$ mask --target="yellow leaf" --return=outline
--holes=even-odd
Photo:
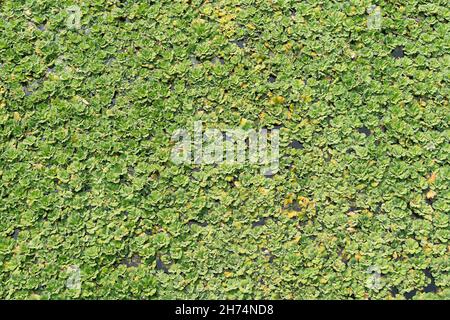
[[[302,95],[301,97],[304,102],[308,103],[312,101],[312,100],[311,96],[307,95]]]
[[[265,112],[261,112],[259,115],[259,118],[262,120],[265,118],[266,114]]]
[[[242,228],[242,224],[239,222],[235,221],[234,223],[233,221],[233,227],[238,230]]]
[[[294,194],[290,193],[292,194],[289,194],[287,198],[284,201],[284,205],[285,207],[288,206],[288,205],[293,203],[294,198]]]
[[[436,192],[432,191],[434,190],[429,190],[426,195],[427,200],[428,199],[431,199],[435,197],[436,196]]]
[[[13,115],[13,117],[15,121],[19,121],[21,120],[21,116],[19,112],[14,112]]]
[[[297,211],[289,210],[291,211],[287,211],[287,214],[288,218],[292,218],[298,216],[298,212]]]
[[[292,44],[293,43],[289,42],[285,44],[284,47],[285,51],[288,51],[292,49]]]
[[[297,200],[298,200],[300,206],[304,207],[308,206],[309,202],[310,202],[308,198],[302,196],[298,196]]]
[[[225,278],[226,276],[227,278],[232,276],[234,274],[231,272],[225,271],[224,274]]]
[[[429,176],[428,180],[427,180],[429,184],[433,184],[435,181],[437,177],[437,174],[435,172],[431,172],[433,173]]]
[[[284,97],[278,95],[276,96],[275,96],[270,99],[270,103],[273,104],[280,104],[284,103],[285,99]]]

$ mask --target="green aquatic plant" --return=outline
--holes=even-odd
[[[449,10],[447,0],[412,0],[405,3],[378,0],[380,23],[367,25],[373,3],[363,0],[340,2],[276,0],[187,1],[49,0],[0,1],[0,299],[313,299],[449,299],[450,128],[449,85]],[[175,164],[171,161],[172,135],[179,128],[191,128],[196,120],[209,128],[280,129],[279,172],[264,177],[256,164],[218,165]]]

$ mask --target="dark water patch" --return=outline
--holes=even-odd
[[[157,255],[156,260],[156,268],[157,270],[161,270],[165,273],[168,273],[169,269],[168,268],[161,260]]]
[[[403,46],[398,46],[392,51],[391,55],[393,55],[391,56],[397,59],[405,57],[404,56],[404,51]]]
[[[424,287],[423,290],[426,293],[436,293],[438,290],[438,288],[435,283],[435,280],[429,268],[426,268],[424,271],[425,276],[431,280],[429,284]]]
[[[238,40],[232,41],[230,42],[236,45],[240,48],[241,48],[241,49],[245,47],[245,41],[244,39],[240,39],[242,40]]]
[[[393,287],[389,290],[392,296],[395,297],[399,294],[399,292],[398,288],[394,286],[395,287]]]
[[[297,200],[293,200],[290,204],[283,206],[283,210],[289,210],[299,212],[303,211],[302,210],[302,208]],[[294,217],[290,219],[297,219],[297,217]]]
[[[139,255],[135,254],[130,258],[129,259],[127,258],[123,259],[121,263],[122,264],[126,265],[127,268],[136,267],[138,267],[141,263],[141,259]]]
[[[276,81],[277,77],[274,75],[270,75],[268,79],[269,84],[270,83],[274,83]]]
[[[294,141],[289,145],[293,148],[299,150],[304,149],[304,148],[303,144],[298,141]]]
[[[12,235],[11,235],[14,240],[17,240],[19,235],[20,231],[19,229],[15,229]]]
[[[264,217],[262,218],[261,218],[257,221],[252,223],[252,227],[254,228],[260,226],[262,226],[266,224],[266,221],[270,218]]]
[[[436,293],[438,290],[437,286],[433,283],[431,283],[429,284],[423,288],[423,291],[426,293]]]
[[[362,210],[362,208],[354,206],[350,206],[349,211],[348,209],[348,213],[353,213],[351,212],[355,213],[361,210]]]
[[[372,133],[370,129],[364,126],[363,126],[359,128],[358,127],[358,132],[363,134],[367,137],[371,135]]]
[[[190,220],[186,223],[189,225],[190,228],[192,225],[198,225],[196,226],[204,227],[208,226],[208,223],[206,222],[200,222],[196,220]]]
[[[415,289],[412,290],[404,294],[405,299],[409,300],[413,300],[411,299],[417,294],[417,290]]]

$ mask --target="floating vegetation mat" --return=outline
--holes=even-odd
[[[450,299],[449,219],[450,207],[449,6],[446,0],[377,1],[209,0],[76,1],[56,0],[1,0],[0,5],[0,299]]]

